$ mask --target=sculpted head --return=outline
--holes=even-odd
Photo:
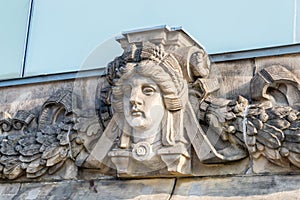
[[[123,114],[127,124],[135,131],[138,131],[141,135],[144,132],[151,132],[154,134],[161,130],[161,127],[167,125],[168,117],[169,112],[175,112],[182,109],[187,100],[187,81],[183,78],[181,68],[175,57],[171,55],[167,54],[156,59],[150,56],[149,49],[145,49],[144,51],[142,50],[140,55],[141,59],[137,62],[128,62],[121,68],[119,70],[120,77],[114,84],[112,92],[112,104],[114,111]],[[145,56],[143,60],[143,55]]]
[[[180,110],[182,105],[181,92],[185,84],[180,83],[176,88],[176,84],[169,73],[165,71],[164,67],[158,63],[150,60],[145,60],[138,63],[128,63],[125,71],[113,89],[113,108],[118,112],[122,112],[129,126],[138,131],[155,131],[160,128],[161,123],[165,117],[168,111]]]
[[[142,172],[149,170],[167,170],[171,172],[182,172],[190,169],[190,141],[198,131],[199,127],[198,122],[193,113],[192,107],[188,97],[188,82],[192,83],[196,77],[205,77],[206,71],[200,71],[196,69],[203,65],[203,57],[195,53],[200,49],[195,47],[170,48],[161,44],[157,45],[149,42],[138,42],[131,44],[126,44],[123,54],[110,63],[107,68],[106,78],[108,82],[105,82],[99,94],[101,99],[100,103],[105,102],[110,107],[104,107],[100,110],[113,115],[105,130],[105,134],[101,137],[97,147],[102,148],[104,143],[110,142],[108,157],[108,164],[112,164],[117,168],[120,173]],[[103,153],[99,155],[99,151],[95,151],[95,155],[97,159],[102,161],[107,156]],[[192,130],[190,134],[188,136],[188,130]],[[107,115],[104,115],[102,123]],[[164,47],[168,48],[165,52]]]
[[[127,122],[131,127],[137,130],[143,131],[153,129],[157,129],[165,114],[165,107],[163,102],[161,90],[154,80],[149,77],[143,76],[136,72],[132,72],[130,78],[123,81],[122,86],[122,91],[124,92],[123,99],[123,103],[124,115]]]

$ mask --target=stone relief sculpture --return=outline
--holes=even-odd
[[[0,143],[0,172],[2,178],[15,179],[25,174],[27,178],[35,178],[52,175],[64,168],[68,168],[75,173],[78,168],[97,168],[104,174],[124,176],[197,176],[197,166],[192,163],[197,161],[207,166],[221,166],[227,163],[238,162],[249,157],[253,160],[263,156],[270,162],[282,167],[300,167],[299,110],[299,81],[289,70],[279,65],[268,66],[256,74],[251,81],[251,99],[240,96],[236,99],[224,99],[213,95],[219,88],[218,80],[210,78],[210,61],[205,50],[186,34],[180,31],[163,29],[154,31],[128,34],[119,40],[124,50],[123,54],[111,62],[107,67],[106,80],[101,82],[95,92],[98,119],[77,112],[73,107],[80,108],[80,101],[76,101],[77,95],[68,90],[59,90],[44,103],[39,116],[35,116],[28,111],[20,110],[12,117],[4,113],[0,121],[0,125],[2,133]]]
[[[289,167],[292,165],[300,167],[300,153],[299,149],[300,145],[299,130],[299,99],[300,95],[299,84],[300,83],[296,76],[284,67],[279,65],[274,65],[267,67],[254,76],[251,82],[252,98],[260,103],[252,104],[247,111],[247,116],[248,124],[253,127],[251,130],[247,130],[246,142],[250,153],[255,158],[262,156],[266,157],[271,162],[279,166],[285,167]]]
[[[247,155],[243,151],[239,151],[238,145],[227,144],[226,150],[230,148],[230,153],[226,151],[219,151],[209,139],[200,125],[196,115],[189,99],[189,91],[192,90],[198,94],[207,92],[200,89],[201,80],[197,76],[201,78],[209,75],[201,63],[201,65],[196,64],[187,69],[185,65],[179,62],[180,59],[175,59],[181,54],[173,53],[169,53],[163,49],[163,46],[158,46],[150,43],[146,43],[139,47],[134,44],[126,49],[123,55],[110,64],[108,71],[108,77],[111,84],[111,96],[110,100],[114,114],[102,136],[101,136],[87,161],[93,162],[95,160],[102,163],[108,157],[119,174],[137,174],[165,170],[163,173],[180,174],[191,174],[191,151],[195,151],[197,158],[202,162],[221,162],[241,159]],[[204,51],[200,49],[194,52],[190,59],[195,59]],[[198,104],[204,99],[196,99]],[[205,65],[209,69],[209,63]],[[192,81],[194,79],[199,82]]]
[[[71,143],[76,141],[73,126],[74,125],[72,109],[72,93],[69,91],[59,91],[50,98],[43,106],[39,117],[36,124],[36,117],[29,112],[25,111],[18,111],[13,118],[3,118],[0,123],[2,131],[0,149],[1,155],[0,162],[2,178],[14,179],[21,176],[26,173],[27,178],[36,178],[46,174],[53,174],[63,166],[68,159],[72,158]]]

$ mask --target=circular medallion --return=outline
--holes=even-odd
[[[145,142],[140,142],[136,144],[134,144],[132,151],[133,158],[139,161],[143,161],[149,159],[151,156],[152,152],[152,148],[149,143]]]

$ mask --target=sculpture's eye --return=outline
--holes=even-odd
[[[156,90],[152,87],[148,86],[144,86],[142,89],[143,93],[148,96],[150,96],[154,94]]]

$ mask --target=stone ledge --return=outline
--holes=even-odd
[[[89,199],[170,199],[174,200],[185,199],[202,199],[209,200],[226,199],[231,200],[242,199],[280,199],[300,199],[299,195],[300,189],[300,175],[274,175],[272,176],[262,175],[260,176],[240,176],[228,177],[178,178],[175,182],[175,178],[127,180],[99,180],[83,181],[77,180],[56,182],[14,183],[4,183],[0,184],[0,199]]]
[[[97,199],[107,200],[114,199],[169,199],[172,192],[175,181],[175,177],[171,179],[152,179],[130,180],[103,180],[81,181],[71,181],[51,182],[29,183],[10,183],[0,184],[0,199],[39,199],[90,199],[88,200]]]
[[[300,191],[300,175],[274,175],[270,176],[245,176],[231,177],[209,178],[197,178],[191,179],[187,178],[183,179],[178,179],[176,185],[174,192],[171,199],[173,200],[184,199],[206,199],[204,200],[228,199],[232,200],[244,198],[249,199],[300,199],[299,193]]]

